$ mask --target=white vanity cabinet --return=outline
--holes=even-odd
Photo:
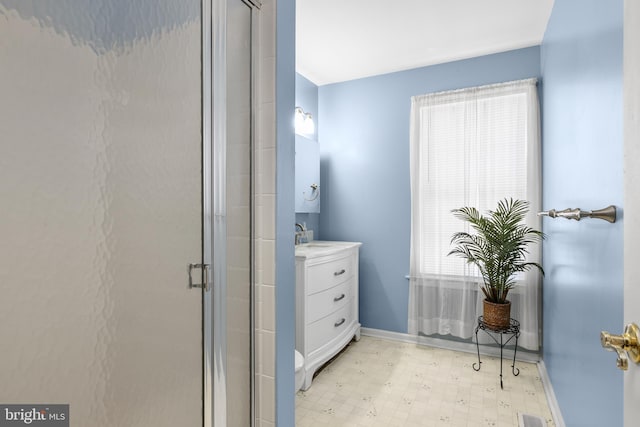
[[[359,247],[362,243],[352,242],[335,242],[316,241],[296,247],[296,348],[304,358],[304,383],[301,389],[306,390],[310,387],[315,371],[335,355],[354,338],[360,340],[360,326],[358,312],[358,277]]]

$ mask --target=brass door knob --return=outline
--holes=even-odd
[[[602,331],[600,336],[602,347],[611,351],[616,351],[618,356],[617,361],[617,367],[622,370],[628,370],[628,357],[632,359],[636,364],[640,363],[640,350],[639,343],[640,329],[634,322],[626,326],[622,335],[613,335],[606,331]]]

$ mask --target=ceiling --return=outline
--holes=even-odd
[[[446,62],[537,45],[541,43],[553,5],[553,0],[296,0],[296,71],[317,85],[322,85]]]

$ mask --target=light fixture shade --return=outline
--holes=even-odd
[[[305,115],[301,107],[296,107],[294,115],[294,121],[295,133],[298,134],[302,134],[304,125],[305,117]]]
[[[310,113],[306,113],[305,118],[303,124],[303,132],[308,135],[313,135],[315,132],[315,125],[311,114]]]
[[[309,136],[315,134],[315,125],[311,114],[303,111],[301,107],[296,107],[295,111],[294,120],[295,133],[300,135]]]

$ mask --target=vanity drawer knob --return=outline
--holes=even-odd
[[[341,270],[337,272],[334,272],[334,276],[338,276],[343,274],[347,271],[344,269]]]
[[[344,293],[337,297],[334,297],[334,302],[337,302],[345,298],[345,294]]]
[[[343,318],[342,319],[335,323],[334,322],[334,327],[338,327],[342,325],[346,320],[347,319]]]

